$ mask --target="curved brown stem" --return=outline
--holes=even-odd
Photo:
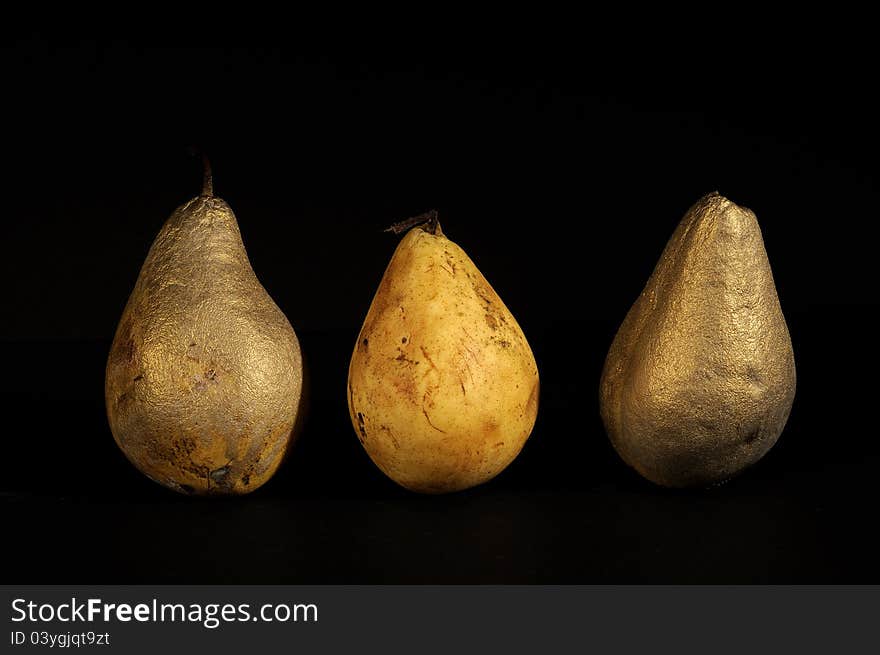
[[[398,234],[413,227],[420,226],[424,226],[424,229],[431,234],[436,234],[439,227],[439,215],[438,211],[434,209],[419,215],[391,225],[383,231],[388,232],[392,232]]]

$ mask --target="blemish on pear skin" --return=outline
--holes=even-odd
[[[210,472],[211,479],[215,482],[219,482],[227,476],[229,472],[229,466],[224,466]]]
[[[432,371],[435,371],[439,373],[439,370],[431,358],[427,350],[424,346],[420,346],[421,351],[426,360],[430,366],[430,370],[426,371],[425,375]]]
[[[381,425],[379,429],[388,433],[388,435],[395,449],[398,450],[401,448],[400,442],[391,430],[385,425]]]
[[[529,397],[525,406],[529,407],[537,403],[540,384],[539,381],[536,381],[530,393]]]
[[[360,412],[357,413],[359,431],[360,433],[360,440],[362,444],[365,443],[367,436],[365,429],[365,422],[364,415]]]
[[[136,347],[135,343],[133,339],[129,339],[126,348],[127,356],[127,360],[130,364],[134,362],[136,357]]]
[[[411,365],[416,365],[420,362],[409,359],[406,355],[403,350],[398,348],[399,352],[398,356],[394,360],[400,362],[405,363]]]
[[[423,406],[422,411],[428,423],[433,429],[445,434],[445,431],[434,425],[429,416],[425,408]]]

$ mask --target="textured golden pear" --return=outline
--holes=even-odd
[[[518,455],[533,429],[538,409],[539,379],[535,358],[517,321],[461,247],[445,237],[433,213],[404,236],[393,255],[369,309],[351,359],[348,380],[348,397],[351,420],[360,442],[376,465],[395,482],[413,491],[425,493],[453,492],[478,485],[496,476]]]
[[[105,387],[106,409],[114,439],[131,462],[149,478],[175,491],[197,494],[243,494],[257,489],[273,475],[292,443],[302,414],[303,366],[299,343],[291,325],[257,279],[246,254],[236,219],[230,207],[213,193],[208,165],[202,194],[177,208],[161,229],[148,254],[123,313],[107,361]]]
[[[714,192],[699,200],[686,214],[669,241],[646,286],[624,320],[607,355],[600,386],[601,415],[612,444],[625,462],[651,481],[668,487],[705,486],[725,481],[760,459],[774,444],[785,426],[795,395],[796,378],[793,350],[755,214]]]

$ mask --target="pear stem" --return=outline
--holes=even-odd
[[[424,230],[432,234],[436,234],[439,226],[439,215],[437,210],[431,210],[422,214],[393,224],[384,230],[386,232],[392,232],[398,234],[413,227],[420,226],[425,226]]]
[[[209,160],[206,154],[202,153],[203,168],[204,170],[203,185],[201,195],[208,198],[213,197],[213,181],[211,165]]]

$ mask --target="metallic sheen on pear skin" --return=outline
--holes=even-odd
[[[486,482],[502,471],[518,455],[533,429],[538,409],[539,381],[537,365],[525,337],[516,320],[465,252],[444,236],[433,212],[429,222],[409,230],[394,252],[364,322],[349,366],[348,397],[351,421],[361,443],[376,465],[395,482],[412,491],[434,494],[461,490]]]
[[[298,340],[289,322],[259,282],[249,262],[233,212],[225,202],[212,194],[210,171],[207,167],[204,193],[176,209],[159,232],[147,256],[117,329],[106,366],[105,403],[114,439],[131,462],[149,478],[175,491],[194,494],[245,494],[258,488],[273,475],[294,440],[294,429],[302,410],[303,366]]]
[[[600,412],[611,442],[623,460],[652,482],[667,487],[706,486],[725,481],[759,460],[773,446],[785,426],[794,399],[796,382],[794,357],[788,329],[782,313],[759,226],[754,213],[715,193],[703,197],[689,210],[670,239],[647,284],[618,331],[607,356],[600,385]]]

